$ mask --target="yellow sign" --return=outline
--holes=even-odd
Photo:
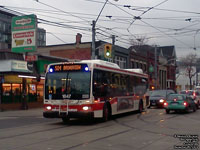
[[[5,75],[4,78],[4,83],[22,83],[22,78],[19,78],[18,75]]]

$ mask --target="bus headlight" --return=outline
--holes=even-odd
[[[83,110],[87,111],[88,110],[92,108],[88,106],[84,106],[83,109]]]
[[[47,106],[46,108],[47,110],[51,110],[53,108],[51,106]]]

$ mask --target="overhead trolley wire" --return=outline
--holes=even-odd
[[[78,19],[88,22],[90,25],[90,22],[89,21],[78,16],[72,14],[72,13],[64,11],[55,7],[44,3],[37,0],[33,0],[43,5],[54,9],[64,13],[67,14],[68,14],[76,18],[80,18]]]

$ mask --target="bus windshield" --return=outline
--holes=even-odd
[[[45,99],[53,100],[68,99],[78,99],[76,100],[84,99],[88,99],[90,94],[90,72],[76,71],[69,71],[67,72],[60,72],[48,73],[46,74],[45,91]]]

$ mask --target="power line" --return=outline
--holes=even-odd
[[[140,20],[142,15],[143,15],[156,7],[159,6],[164,3],[168,1],[169,0],[165,0],[160,3],[154,6],[149,8],[140,15],[136,17],[134,17],[134,19],[127,29],[128,31],[131,26],[135,21],[135,20],[139,19]]]
[[[68,14],[76,18],[78,18],[84,21],[87,21],[88,23],[91,23],[88,20],[86,20],[80,17],[72,14],[72,13],[67,12],[57,8],[59,8],[54,7],[47,4],[41,2],[40,1],[36,0],[36,2],[37,2],[43,5],[57,10],[61,12]],[[35,0],[34,0],[35,1]]]
[[[183,42],[173,37],[168,34],[167,34],[161,30],[157,28],[156,28],[150,24],[141,20],[142,22],[146,24],[159,31],[165,35],[167,35],[167,36],[172,38],[179,42],[180,43],[184,44],[186,46],[190,47],[190,46]]]
[[[67,42],[66,42],[51,32],[45,32],[52,35],[56,38],[61,41],[65,44],[67,44]]]

